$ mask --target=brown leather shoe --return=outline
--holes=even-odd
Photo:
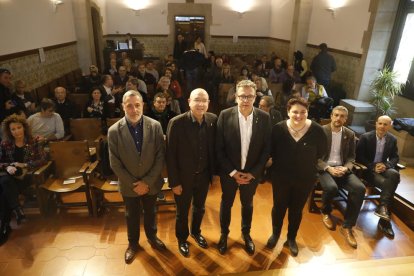
[[[357,248],[357,242],[353,234],[352,228],[347,228],[341,227],[340,230],[341,233],[345,238],[347,242],[351,247],[356,248]]]
[[[321,213],[322,215],[322,221],[326,228],[330,230],[334,230],[335,228],[334,224],[331,218],[330,214],[327,214]]]
[[[131,246],[128,246],[127,250],[125,252],[125,263],[128,264],[132,263],[133,259],[134,260],[137,250],[138,249]]]

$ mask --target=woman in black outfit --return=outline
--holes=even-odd
[[[43,144],[32,137],[29,127],[25,118],[21,116],[13,114],[6,118],[2,124],[3,136],[4,140],[0,143],[0,218],[1,222],[0,227],[0,245],[7,241],[11,228],[10,226],[11,216],[14,213],[16,217],[17,224],[20,224],[21,220],[25,218],[24,212],[20,205],[18,200],[19,190],[23,189],[28,186],[27,180],[24,172],[28,170],[32,170],[46,164],[46,155],[43,149]]]
[[[83,113],[85,118],[99,118],[103,120],[105,120],[108,116],[108,107],[107,103],[102,96],[102,92],[101,91],[98,87],[94,87],[91,91],[89,101],[87,102]]]
[[[272,222],[273,232],[267,243],[267,248],[274,248],[280,236],[281,231],[285,214],[288,208],[288,231],[287,240],[284,245],[289,247],[291,254],[295,257],[298,253],[298,248],[296,242],[296,236],[301,222],[303,209],[309,194],[313,189],[317,175],[316,164],[318,159],[323,157],[327,152],[327,138],[321,126],[315,122],[307,119],[308,111],[308,105],[305,99],[301,98],[293,98],[288,101],[287,108],[289,119],[281,122],[274,126],[272,132],[272,148],[271,155],[273,162],[271,169],[272,175],[273,197],[274,204],[272,210]]]

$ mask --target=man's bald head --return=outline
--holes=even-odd
[[[377,136],[381,138],[386,135],[389,130],[390,129],[392,124],[392,120],[389,116],[385,115],[378,117],[377,121],[376,122],[376,132]]]
[[[209,103],[209,95],[204,89],[198,88],[191,92],[190,97],[188,100],[190,109],[194,117],[195,117],[200,124],[202,120],[205,113],[208,109]]]
[[[208,100],[209,96],[206,90],[205,90],[201,88],[197,88],[193,90],[190,94],[190,99],[194,99],[195,98],[199,95],[206,95]]]

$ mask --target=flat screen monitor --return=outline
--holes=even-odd
[[[127,50],[128,48],[128,43],[124,42],[119,42],[118,45],[120,50]]]

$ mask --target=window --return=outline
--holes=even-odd
[[[400,82],[405,84],[403,96],[414,100],[414,37],[411,32],[414,28],[414,0],[400,0],[399,8],[398,9],[390,42],[389,49],[387,54],[386,63],[389,64],[394,71],[398,72]]]

